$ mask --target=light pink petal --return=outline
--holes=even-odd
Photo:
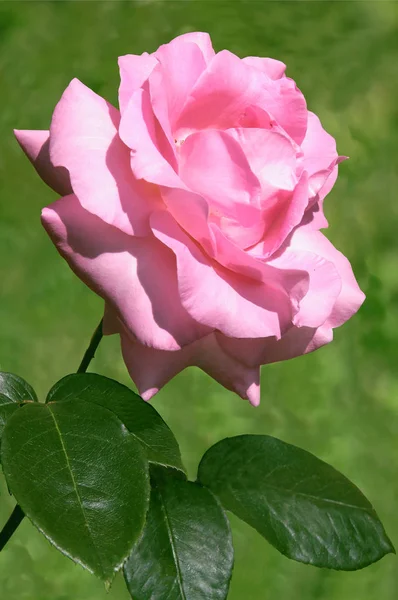
[[[73,190],[84,208],[109,223],[127,233],[141,236],[148,234],[148,217],[153,202],[156,207],[157,197],[155,191],[136,182],[131,172],[129,151],[120,140],[117,129],[120,117],[119,112],[102,98],[93,92],[75,78],[65,91],[54,112],[50,132],[50,156],[54,165],[66,168],[69,172]]]
[[[319,188],[317,194],[318,202],[323,205],[323,201],[326,196],[332,189],[337,179],[338,173],[338,164],[347,157],[339,157],[333,165],[327,171],[326,178],[323,183]]]
[[[347,157],[338,157],[336,161],[333,162],[327,170],[319,172],[311,177],[311,183],[309,187],[309,191],[310,199],[308,207],[303,219],[301,226],[316,231],[328,227],[328,222],[324,214],[323,207],[323,200],[333,187],[336,181],[338,174],[338,164]]]
[[[164,98],[168,111],[168,118],[172,131],[191,90],[201,74],[206,69],[206,63],[201,50],[197,44],[177,38],[170,43],[159,47],[155,55],[160,64],[152,74],[150,78],[151,93],[152,105],[155,113],[158,117],[157,106]],[[156,75],[156,82],[152,81]]]
[[[296,150],[289,138],[276,128],[264,128],[237,128],[227,130],[228,134],[234,138],[239,144],[246,157],[249,164],[252,170],[266,189],[270,186],[279,189],[292,190],[297,182],[297,178],[295,174],[296,168]]]
[[[284,77],[274,82],[277,88],[277,93],[272,90],[265,96],[266,108],[276,121],[299,146],[304,139],[307,128],[307,117],[308,113],[305,98],[292,79]]]
[[[144,93],[143,102],[147,101],[151,108],[143,109],[148,116],[146,120],[150,123],[151,131],[151,136],[158,150],[165,159],[173,168],[178,173],[177,149],[174,137],[169,113],[168,98],[165,92],[166,86],[162,67],[160,62],[153,71],[148,81],[143,88]],[[152,120],[149,116],[153,113]],[[146,95],[149,91],[149,96]],[[148,96],[149,102],[146,99]]]
[[[266,259],[273,255],[285,241],[288,236],[296,226],[300,224],[308,204],[308,179],[305,171],[292,192],[281,190],[276,193],[274,197],[265,208],[263,212],[263,217],[265,221],[265,225],[263,239],[249,250],[250,255],[257,258]]]
[[[245,204],[236,204],[235,209],[235,214],[230,216],[224,216],[220,213],[212,212],[210,216],[211,223],[215,225],[226,238],[240,249],[246,249],[255,244],[262,238],[265,230],[265,226],[264,217],[260,208],[256,206]],[[219,254],[216,255],[221,264],[225,262]],[[237,254],[236,249],[233,254]]]
[[[190,135],[181,147],[179,164],[180,168],[179,172],[182,179],[190,189],[204,197],[214,211],[221,211],[222,215],[229,216],[236,216],[236,204],[253,204],[258,207],[260,196],[260,184],[250,167],[245,155],[239,143],[224,131],[212,130],[207,130]]]
[[[249,105],[244,111],[236,124],[236,128],[243,128],[270,129],[276,127],[276,122],[274,118],[263,108],[257,106]]]
[[[301,143],[305,135],[307,124],[307,112],[305,100],[293,81],[285,77],[275,81],[256,68],[246,64],[233,54],[225,50],[217,53],[195,85],[178,121],[176,135],[183,138],[190,133],[207,128],[224,129],[241,126],[246,110],[256,106],[269,113],[297,144]]]
[[[170,44],[178,44],[182,41],[183,42],[193,43],[197,45],[200,49],[205,60],[206,64],[208,64],[214,56],[215,54],[214,50],[212,46],[211,39],[209,34],[204,32],[189,32],[176,37]]]
[[[63,198],[43,210],[42,218],[43,224],[58,250],[78,276],[92,289],[103,298],[133,337],[138,339],[142,344],[162,349],[177,350],[208,333],[209,329],[195,322],[181,305],[177,284],[175,257],[167,248],[152,236],[141,238],[132,237],[109,225],[83,208],[76,197],[72,195]]]
[[[159,187],[163,201],[172,215],[188,233],[194,237],[212,255],[212,235],[209,229],[208,222],[209,209],[206,200],[188,189],[160,149],[162,138],[164,142],[164,133],[153,113],[148,90],[138,90],[133,95],[122,117],[120,127],[120,135],[125,144],[131,149],[131,165],[135,176]]]
[[[51,162],[49,152],[49,130],[14,130],[15,136],[19,144],[35,168],[42,180],[60,195],[66,195],[72,193],[72,190],[68,171],[64,168],[60,167],[55,167]]]
[[[162,152],[164,148],[165,134],[154,115],[151,104],[149,91],[141,89],[134,92],[121,118],[119,132],[121,138],[131,151],[131,167],[135,176],[139,179],[144,179],[150,183],[172,187],[179,187],[181,182],[176,172]]]
[[[318,117],[310,111],[308,111],[308,125],[305,137],[301,145],[303,153],[303,167],[308,173],[310,177],[320,171],[325,171],[338,157],[335,139],[324,130]]]
[[[216,337],[211,334],[177,352],[170,352],[152,349],[133,342],[125,335],[121,334],[123,356],[129,372],[141,395],[145,400],[149,400],[155,394],[172,378],[188,366],[197,366],[207,373],[225,387],[239,394],[242,398],[247,399],[256,407],[260,401],[259,367],[250,368],[236,360],[221,348]]]
[[[157,136],[157,146],[169,163],[177,170],[176,153],[176,145],[179,141],[174,139],[174,125],[181,111],[192,88],[200,75],[207,68],[201,49],[194,43],[184,42],[178,37],[168,44],[160,46],[155,54],[159,63],[153,70],[148,80],[151,106],[155,117],[164,134],[162,137],[160,131]]]
[[[145,52],[141,55],[126,55],[119,57],[118,61],[120,73],[119,102],[119,106],[122,113],[127,105],[132,95],[136,90],[140,89],[158,63],[156,57],[152,54]]]
[[[281,323],[285,324],[282,329],[289,325],[292,317],[298,310],[299,303],[308,290],[309,278],[307,271],[301,270],[280,269],[254,257],[248,252],[241,249],[232,242],[215,226],[211,224],[215,250],[215,256],[218,263],[232,272],[243,276],[258,283],[263,283],[272,290],[271,294],[276,293],[279,297],[279,311]]]
[[[331,328],[327,326],[323,326],[318,328],[302,327],[292,327],[278,340],[272,337],[260,339],[243,339],[229,338],[219,333],[216,333],[217,340],[222,349],[236,360],[252,368],[256,366],[287,360],[314,351],[323,346],[331,342],[333,338],[333,332]]]
[[[246,107],[257,104],[260,96],[261,74],[258,79],[257,85],[252,71],[236,56],[225,50],[216,54],[194,87],[177,124],[177,129],[181,129],[180,136],[185,137],[183,132],[189,133],[209,128],[224,129],[235,126],[244,112]]]
[[[365,296],[358,286],[349,261],[343,254],[336,249],[333,245],[322,233],[315,231],[310,231],[299,228],[294,232],[290,242],[289,248],[295,251],[307,250],[314,253],[332,263],[338,272],[342,282],[341,290],[327,320],[328,327],[337,327],[343,324],[356,313],[364,301]]]
[[[242,59],[244,63],[259,70],[263,72],[270,78],[275,80],[283,77],[286,69],[286,65],[282,62],[278,60],[270,58],[254,57],[250,56]]]
[[[169,212],[179,224],[193,239],[197,241],[209,256],[216,257],[217,251],[215,244],[214,235],[209,225],[209,206],[205,199],[199,195],[186,189],[181,181],[181,187],[161,187],[161,192],[163,200]]]
[[[156,237],[174,251],[177,261],[178,285],[182,304],[192,317],[199,322],[232,337],[265,337],[271,335],[280,337],[281,331],[286,329],[291,322],[292,314],[291,300],[279,281],[262,282],[249,279],[223,269],[204,255],[196,244],[188,237],[167,212],[158,212],[151,215],[151,226]],[[291,272],[286,275],[287,281]]]
[[[226,236],[240,247],[245,248],[257,242],[262,236],[264,229],[264,224],[259,207],[261,191],[259,181],[251,170],[245,155],[240,146],[228,133],[215,130],[207,130],[190,135],[180,149],[180,165],[179,174],[186,185],[206,199],[209,208],[207,218],[219,228]],[[193,204],[187,199],[185,203],[186,209]],[[178,222],[191,233],[183,224],[181,218],[177,218]],[[195,239],[199,238],[194,234]]]
[[[333,186],[337,176],[337,165],[348,157],[339,156],[337,152],[335,139],[328,133],[324,130],[318,117],[313,112],[308,112],[308,125],[307,132],[301,147],[303,154],[302,167],[308,172],[311,196],[317,196],[322,200],[329,192]]]
[[[298,327],[318,327],[324,324],[331,313],[336,300],[340,293],[342,287],[342,283],[340,275],[334,264],[315,252],[306,251],[301,248],[297,249],[294,245],[290,245],[288,248],[281,252],[279,256],[270,260],[268,264],[281,268],[291,269],[306,269],[309,275],[309,288],[307,293],[300,302],[299,310],[293,319],[293,323]]]

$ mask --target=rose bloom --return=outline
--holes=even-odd
[[[260,366],[308,353],[333,340],[333,328],[340,326],[356,312],[364,300],[347,259],[318,231],[328,225],[323,213],[323,200],[335,183],[339,160],[334,139],[324,130],[317,116],[307,110],[305,99],[292,79],[285,76],[285,64],[269,58],[250,57],[242,59],[225,50],[216,54],[206,33],[186,33],[150,54],[120,56],[119,111],[75,78],[68,86],[55,109],[49,131],[15,131],[16,137],[43,180],[63,197],[43,210],[42,223],[55,245],[77,275],[105,301],[104,334],[119,333],[125,363],[144,400],[152,397],[166,382],[187,366],[196,365],[222,384],[257,406],[260,400]]]

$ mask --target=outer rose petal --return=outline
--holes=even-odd
[[[308,110],[308,125],[305,137],[301,145],[303,153],[303,167],[308,173],[310,177],[320,171],[326,170],[338,157],[335,139],[324,130],[318,117],[313,113]]]
[[[291,247],[309,250],[327,259],[333,263],[339,274],[342,284],[340,293],[335,301],[328,318],[321,327],[316,328],[308,327],[293,327],[286,332],[279,341],[271,337],[263,339],[239,339],[229,338],[217,332],[216,335],[219,343],[225,351],[237,360],[250,367],[289,359],[315,350],[333,340],[333,328],[340,326],[352,316],[360,307],[365,297],[357,284],[348,260],[319,232],[308,232],[298,229],[292,237]]]
[[[302,166],[309,174],[309,186],[310,196],[318,205],[311,221],[310,228],[315,229],[323,228],[329,226],[323,212],[323,199],[331,190],[336,180],[338,171],[337,165],[347,157],[339,157],[337,152],[335,139],[324,130],[318,117],[313,112],[308,112],[308,126],[306,134],[301,147],[303,153]]]
[[[294,233],[289,242],[289,249],[301,251],[305,249],[318,255],[333,263],[339,274],[342,281],[342,285],[341,290],[325,324],[334,328],[343,324],[356,313],[364,301],[365,296],[358,286],[348,259],[334,247],[332,243],[320,232],[310,231],[298,228]]]
[[[106,301],[132,336],[137,338],[142,344],[166,350],[176,350],[209,333],[209,329],[197,323],[181,305],[177,287],[175,260],[173,254],[151,235],[146,238],[132,237],[109,225],[83,208],[74,195],[62,198],[43,210],[42,218],[43,224],[60,253],[67,261],[76,274],[92,289]]]
[[[69,195],[72,191],[68,171],[62,167],[55,167],[51,162],[49,152],[49,131],[45,130],[14,130],[15,136],[19,144],[35,168],[42,180],[60,195]]]
[[[177,261],[178,285],[182,304],[195,320],[232,337],[265,337],[271,335],[279,337],[291,322],[292,310],[290,298],[277,281],[266,282],[256,281],[221,268],[214,261],[210,261],[176,223],[167,212],[152,213],[151,226],[155,235],[175,253]],[[286,280],[291,275],[287,271]]]
[[[127,105],[133,93],[138,89],[140,89],[158,63],[156,57],[152,54],[145,52],[141,55],[126,55],[119,57],[118,61],[121,81],[119,88],[119,106],[122,113]]]
[[[243,62],[262,71],[269,77],[274,80],[279,79],[283,77],[286,69],[286,65],[282,62],[278,60],[270,58],[254,57],[250,56],[242,59]]]
[[[323,326],[318,328],[302,327],[301,328],[293,327],[286,332],[279,341],[272,337],[260,339],[243,339],[229,338],[217,332],[216,335],[219,345],[232,357],[249,367],[253,367],[294,358],[313,351],[331,342],[333,338],[333,330],[327,326]]]
[[[242,398],[247,399],[256,407],[260,401],[259,367],[250,368],[235,359],[223,350],[214,334],[209,335],[177,352],[170,352],[144,347],[137,343],[130,340],[123,332],[121,338],[123,355],[127,368],[141,395],[145,400],[149,400],[155,394],[173,377],[188,366],[197,366],[207,373],[225,387],[239,394]]]
[[[293,269],[305,269],[309,272],[310,282],[308,291],[300,303],[299,310],[293,318],[293,323],[298,327],[319,327],[325,323],[331,312],[342,287],[342,283],[340,275],[333,262],[327,260],[316,252],[309,252],[302,249],[296,250],[294,246],[286,249],[278,256],[269,261],[269,263],[280,268]]]
[[[137,183],[131,173],[129,152],[120,139],[117,130],[120,118],[119,112],[102,98],[75,79],[69,85],[55,109],[50,130],[50,154],[53,164],[68,169],[73,190],[84,208],[107,222],[130,234],[145,236],[148,232],[148,216],[151,210],[151,201],[156,205],[156,196],[151,188],[142,189],[142,184]]]

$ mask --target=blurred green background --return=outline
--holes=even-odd
[[[319,114],[326,128],[337,138],[339,151],[352,159],[341,166],[339,180],[325,205],[330,224],[327,235],[350,259],[367,300],[358,315],[336,333],[334,343],[312,355],[263,369],[261,407],[254,409],[195,369],[187,370],[170,383],[153,402],[176,433],[192,476],[203,450],[222,437],[243,433],[268,433],[305,448],[328,461],[355,481],[373,502],[393,541],[398,545],[398,390],[397,357],[398,327],[397,200],[398,178],[398,4],[394,2],[293,2],[191,0],[146,2],[0,2],[0,369],[13,371],[25,377],[42,396],[59,377],[75,370],[101,314],[101,302],[75,278],[58,255],[39,224],[40,209],[55,197],[40,181],[12,137],[12,128],[47,128],[54,105],[73,76],[116,104],[118,82],[117,55],[155,50],[157,46],[188,30],[210,31],[216,51],[226,47],[239,55],[271,56],[283,60],[307,98],[309,108]],[[398,561],[393,555],[358,573],[329,572],[295,563],[281,556],[254,531],[232,518],[237,558],[229,599],[267,600],[278,597],[284,600],[395,600],[398,596]],[[0,599],[5,600],[125,600],[129,597],[119,576],[108,596],[102,584],[51,547],[26,520],[0,557]],[[129,384],[116,339],[106,338],[91,368]],[[1,478],[0,525],[4,522],[14,505]]]

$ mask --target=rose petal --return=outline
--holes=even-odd
[[[274,80],[279,79],[283,77],[286,69],[286,65],[282,62],[278,60],[270,58],[266,58],[249,56],[242,59],[244,63],[261,71],[265,73],[269,77]]]
[[[295,251],[300,251],[304,249],[317,254],[333,264],[338,272],[342,282],[341,290],[328,317],[326,324],[330,327],[337,327],[343,324],[356,313],[364,301],[365,297],[364,293],[360,290],[352,270],[349,260],[340,252],[336,249],[333,245],[321,232],[304,230],[299,227],[294,233],[289,243],[289,248]]]
[[[325,171],[338,157],[335,139],[324,130],[318,117],[310,111],[308,111],[308,124],[306,134],[301,146],[303,153],[303,167],[308,173],[310,177],[320,171]]]
[[[210,261],[184,232],[167,212],[158,212],[151,215],[151,226],[156,237],[174,251],[177,261],[178,284],[181,301],[184,307],[195,320],[214,329],[218,330],[231,337],[265,337],[271,335],[279,336],[291,324],[292,312],[291,299],[278,280],[272,280],[264,282],[255,281],[220,268],[214,261]],[[286,272],[286,289],[290,284],[289,277],[292,272]],[[281,278],[284,272],[275,270]]]
[[[209,203],[212,209],[226,216],[236,216],[236,204],[252,204],[258,207],[260,195],[260,184],[250,167],[245,155],[239,143],[224,131],[211,130],[191,134],[185,141],[181,148],[180,155],[180,176],[189,188],[203,196]]]
[[[156,52],[155,55],[160,64],[156,71],[158,71],[156,81],[156,85],[151,85],[151,91],[152,105],[157,116],[159,118],[156,106],[164,98],[168,109],[168,120],[172,131],[190,92],[201,74],[206,69],[206,63],[201,50],[197,44],[182,40],[181,38],[176,38],[171,43],[160,46]],[[150,83],[156,73],[151,74]],[[164,125],[164,120],[160,119],[163,127]]]
[[[216,337],[211,334],[177,352],[168,352],[145,347],[137,343],[132,342],[127,336],[122,334],[121,339],[123,356],[129,372],[141,395],[145,400],[149,400],[154,395],[172,378],[188,366],[197,366],[207,373],[225,387],[239,394],[242,398],[247,399],[256,407],[260,401],[259,367],[249,368],[233,358],[221,348]]]
[[[204,198],[190,191],[159,149],[158,131],[156,127],[156,120],[152,109],[148,90],[138,90],[133,95],[122,117],[120,127],[120,135],[125,144],[132,148],[131,165],[135,176],[148,182],[160,186],[162,198],[169,211],[187,232],[200,242],[207,252],[213,254],[213,245],[212,236],[207,222],[209,210],[207,203]]]
[[[183,138],[190,133],[208,128],[225,129],[239,126],[246,109],[253,106],[257,106],[271,114],[278,123],[292,138],[297,144],[301,144],[306,132],[307,122],[307,112],[305,99],[292,80],[285,77],[279,80],[274,81],[257,69],[246,64],[233,54],[225,50],[217,53],[195,85],[178,121],[176,135]]]
[[[63,198],[43,210],[42,218],[43,224],[60,253],[67,261],[76,274],[92,289],[103,298],[133,337],[137,338],[142,344],[166,350],[177,350],[208,333],[209,329],[195,322],[181,305],[177,285],[175,259],[172,253],[154,237],[138,238],[132,237],[109,225],[87,211],[81,206],[76,196],[71,195]]]
[[[136,90],[140,89],[158,63],[156,57],[152,54],[145,52],[140,55],[126,55],[119,57],[118,61],[120,73],[119,102],[119,106],[122,113],[124,111],[132,95]]]
[[[271,186],[278,189],[292,190],[297,182],[297,178],[295,174],[296,166],[296,150],[289,138],[284,135],[276,128],[265,129],[255,128],[236,128],[227,130],[228,134],[234,138],[239,144],[246,157],[251,168],[266,190]]]
[[[214,56],[215,54],[212,44],[211,39],[209,34],[204,32],[189,32],[176,37],[171,43],[175,44],[179,44],[182,42],[195,43],[200,49],[205,60],[206,64],[208,64]]]
[[[216,336],[219,344],[231,357],[249,367],[253,368],[257,366],[286,360],[300,356],[304,354],[312,352],[325,345],[331,342],[333,338],[333,332],[331,328],[327,326],[323,326],[318,328],[302,327],[292,327],[278,340],[272,337],[255,339],[242,339],[230,338],[216,332]]]
[[[60,195],[66,195],[72,193],[72,190],[68,171],[61,167],[54,167],[50,160],[49,149],[49,131],[45,130],[14,130],[15,136],[20,146],[35,168],[42,180]]]
[[[181,182],[176,172],[161,151],[159,135],[165,135],[160,129],[152,109],[149,91],[141,89],[134,92],[121,118],[119,132],[121,139],[131,150],[131,167],[135,176],[139,179],[144,179],[150,183],[172,187],[179,187]]]
[[[181,188],[161,187],[161,194],[168,211],[179,224],[193,239],[197,241],[209,256],[215,257],[217,252],[215,244],[214,235],[209,225],[209,206],[205,199],[198,195],[184,188],[184,186],[181,182]]]
[[[281,190],[276,193],[274,198],[269,202],[269,206],[264,208],[263,215],[265,225],[263,239],[249,250],[249,254],[260,259],[266,259],[272,256],[280,247],[294,228],[301,223],[303,216],[308,205],[308,181],[307,174],[304,172],[295,188],[292,192]]]
[[[254,70],[250,70],[238,57],[225,50],[216,54],[194,87],[175,128],[181,129],[180,137],[184,137],[184,130],[188,134],[194,131],[199,131],[207,128],[224,129],[235,126],[239,118],[244,112],[245,108],[251,105],[256,105],[260,95],[260,79],[255,87]]]
[[[315,252],[305,251],[301,248],[297,250],[293,244],[286,248],[279,256],[270,260],[268,264],[281,268],[307,270],[309,277],[309,288],[307,293],[300,302],[299,309],[293,319],[293,323],[298,327],[319,327],[324,324],[331,313],[336,300],[340,293],[342,286],[341,278],[338,271],[333,263],[320,256]]]
[[[248,162],[238,142],[225,132],[214,130],[208,130],[190,135],[181,147],[180,156],[180,176],[187,186],[205,198],[209,206],[209,220],[217,225],[225,235],[240,247],[245,248],[257,242],[261,237],[264,231],[264,224],[259,207],[261,191],[259,181],[251,170]]]
[[[148,233],[148,216],[151,210],[151,199],[155,205],[158,200],[153,190],[149,189],[142,190],[142,185],[136,182],[131,172],[129,151],[120,140],[117,130],[120,117],[119,112],[102,98],[75,79],[70,84],[65,91],[54,112],[50,130],[50,154],[53,164],[68,169],[73,190],[84,208],[107,222],[127,233],[142,236]]]
[[[308,112],[308,126],[306,134],[301,147],[303,152],[302,167],[309,173],[309,188],[310,196],[317,205],[312,214],[313,218],[309,220],[310,228],[315,229],[323,228],[329,226],[323,212],[323,200],[333,187],[337,177],[337,165],[347,157],[337,155],[336,143],[334,138],[324,130],[318,117],[313,112]]]
[[[182,41],[178,38],[167,44],[160,46],[155,54],[159,63],[153,70],[148,80],[152,110],[165,136],[157,135],[157,145],[168,162],[177,170],[176,153],[176,142],[173,134],[175,121],[178,117],[195,82],[207,66],[201,50],[197,44]]]

